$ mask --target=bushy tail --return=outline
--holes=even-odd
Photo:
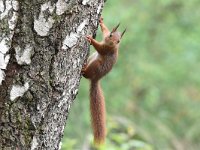
[[[92,80],[91,82],[90,93],[90,103],[91,119],[93,130],[94,138],[94,142],[96,145],[100,145],[104,143],[106,134],[106,122],[105,107],[105,103],[103,93],[101,89],[100,83],[101,82]]]

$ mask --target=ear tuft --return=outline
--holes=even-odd
[[[122,32],[121,37],[121,39],[126,31],[126,27],[125,30]]]
[[[112,33],[116,31],[120,24],[120,23],[114,28],[113,29],[111,32]]]

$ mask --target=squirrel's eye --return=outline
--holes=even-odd
[[[112,37],[112,34],[110,34],[109,37]]]
[[[121,42],[119,41],[118,39],[117,43]]]

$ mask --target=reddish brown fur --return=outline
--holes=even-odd
[[[99,81],[93,81],[92,83],[91,81],[90,96],[90,104],[91,118],[92,128],[93,126],[94,140],[95,144],[100,145],[103,143],[104,143],[106,134],[106,121],[105,103],[103,93],[101,89]]]
[[[102,18],[101,17],[100,22],[101,29],[103,33],[103,41],[101,42],[96,41],[96,40],[89,36],[86,37],[89,42],[93,45],[97,52],[90,56],[86,65],[82,68],[82,73],[84,77],[90,79],[91,83],[90,94],[90,102],[91,118],[94,135],[94,142],[99,145],[100,144],[104,143],[106,134],[106,125],[105,109],[105,105],[103,93],[100,86],[99,80],[108,73],[116,62],[117,61],[118,53],[119,42],[121,38],[121,34],[115,30],[112,30],[115,32],[110,32],[103,22]]]

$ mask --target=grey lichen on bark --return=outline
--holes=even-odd
[[[0,147],[3,149],[45,149],[52,150],[60,148],[60,142],[63,135],[65,125],[71,104],[75,98],[78,91],[79,82],[81,77],[80,72],[83,64],[88,54],[89,45],[83,36],[88,35],[95,35],[98,26],[98,22],[104,2],[103,0],[28,0],[24,1],[18,0],[0,0],[0,134]]]

